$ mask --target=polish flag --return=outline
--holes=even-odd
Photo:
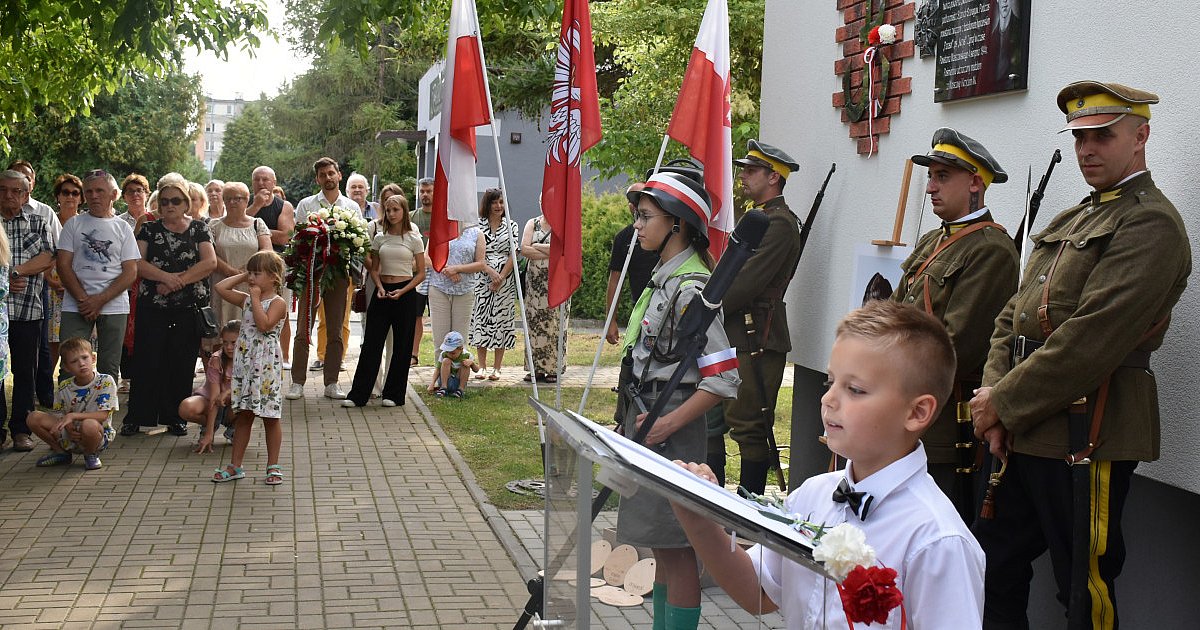
[[[712,218],[709,224],[710,253],[717,259],[722,254],[734,225],[732,201],[733,197],[730,84],[729,19],[726,0],[709,0],[668,129],[669,136],[688,147],[690,156],[704,166],[704,186],[711,198]]]
[[[736,349],[732,347],[699,357],[697,361],[701,377],[709,377],[738,367],[738,362],[736,354]]]
[[[543,213],[552,230],[549,259],[548,304],[552,309],[567,301],[580,284],[582,272],[581,200],[581,154],[601,140],[601,129],[593,41],[587,0],[565,0],[555,71],[541,199]]]
[[[490,111],[475,0],[453,0],[451,12],[445,67],[442,86],[442,106],[436,166],[432,214],[430,222],[429,251],[434,269],[441,271],[446,264],[449,242],[458,236],[458,221],[478,221],[476,171],[476,126],[490,124]]]

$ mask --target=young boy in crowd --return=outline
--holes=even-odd
[[[448,396],[456,398],[463,398],[463,386],[468,380],[469,371],[479,372],[481,368],[474,360],[472,354],[464,348],[464,340],[462,334],[456,331],[449,331],[440,346],[437,358],[438,369],[434,371],[433,379],[427,390],[440,398]]]
[[[63,369],[74,378],[61,382],[56,391],[53,412],[34,411],[29,414],[28,423],[31,430],[51,447],[52,452],[36,461],[37,466],[52,466],[71,463],[75,454],[83,454],[86,470],[96,470],[102,466],[98,453],[107,448],[116,434],[111,421],[113,413],[119,409],[116,382],[112,376],[94,371],[96,358],[89,340],[76,337],[60,343],[60,352]]]
[[[891,302],[875,301],[847,315],[838,327],[828,366],[828,392],[821,398],[823,422],[830,450],[849,460],[844,470],[811,477],[785,499],[785,511],[827,528],[847,522],[861,529],[876,552],[878,564],[898,571],[897,586],[903,595],[908,628],[955,630],[978,629],[982,624],[984,559],[981,549],[950,503],[926,472],[926,455],[920,439],[950,395],[955,371],[955,355],[944,325],[922,311]],[[838,627],[847,618],[834,582],[759,545],[747,551],[731,547],[729,535],[718,525],[676,504],[673,509],[709,573],[745,610],[756,613],[780,610],[789,628]],[[706,480],[716,480],[706,465],[690,463],[684,466]],[[896,608],[884,628],[902,628],[900,608]]]

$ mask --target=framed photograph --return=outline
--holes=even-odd
[[[889,299],[902,276],[901,264],[912,253],[912,246],[879,246],[868,244],[857,244],[855,248],[854,271],[852,275],[852,284],[849,296],[848,311],[862,307],[870,299]]]

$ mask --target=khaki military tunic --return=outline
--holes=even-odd
[[[1176,209],[1154,184],[1149,172],[1142,172],[1112,192],[1096,193],[1054,218],[1047,228],[1032,238],[1034,244],[1020,289],[997,318],[983,383],[994,386],[992,399],[1002,424],[1013,434],[1015,452],[1047,458],[1063,458],[1068,450],[1067,406],[1078,397],[1091,393],[1109,373],[1113,375],[1094,459],[1152,461],[1159,457],[1160,424],[1155,377],[1149,370],[1120,366],[1132,350],[1152,351],[1161,347],[1166,327],[1139,344],[1146,332],[1168,315],[1184,290],[1191,268],[1191,251],[1185,227]],[[1036,316],[1045,284],[1049,281],[1048,317],[1055,330],[1044,346],[1013,368],[1009,356],[1019,334],[1036,341],[1047,340]],[[1053,260],[1063,242],[1067,244],[1052,278],[1048,277]]]
[[[986,227],[962,237],[937,255],[918,276],[916,272],[946,236],[944,228],[932,230],[921,237],[910,256],[902,264],[904,275],[892,296],[892,300],[925,309],[924,293],[928,285],[933,315],[943,322],[951,338],[957,359],[956,381],[965,381],[968,388],[978,386],[989,347],[996,317],[1017,289],[1019,260],[1012,238],[1000,229]],[[953,393],[934,424],[922,438],[931,463],[959,464],[954,445],[959,441],[955,402]],[[994,221],[988,211],[968,224]],[[970,400],[972,391],[962,391],[963,400]]]

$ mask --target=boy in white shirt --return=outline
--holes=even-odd
[[[919,438],[933,422],[950,393],[955,371],[954,349],[942,324],[921,310],[877,300],[847,315],[838,327],[828,366],[828,391],[822,398],[822,418],[830,450],[849,460],[845,470],[812,477],[786,498],[785,511],[828,527],[847,522],[862,530],[877,555],[877,564],[895,569],[909,627],[924,630],[968,630],[982,627],[984,558],[981,548],[926,471],[926,455]],[[847,619],[835,583],[759,545],[748,550],[730,549],[729,535],[718,525],[675,504],[675,512],[702,562],[722,587],[748,612],[765,613],[780,610],[789,628],[838,627]],[[901,608],[893,610],[886,625],[871,624],[871,628],[901,628]],[[707,465],[691,463],[685,466],[704,479],[716,481]]]
[[[36,461],[37,466],[52,466],[72,463],[73,454],[84,454],[85,470],[96,470],[102,466],[98,453],[107,448],[116,434],[111,421],[113,413],[118,410],[117,386],[113,376],[95,372],[95,357],[90,342],[85,339],[75,337],[62,342],[60,349],[63,369],[73,377],[60,383],[56,391],[53,413],[34,411],[28,417],[29,428],[50,447],[52,452]]]

